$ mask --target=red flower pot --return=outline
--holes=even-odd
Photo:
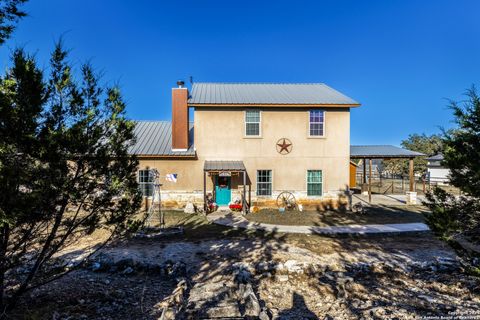
[[[240,204],[230,204],[229,206],[230,210],[235,211],[241,211],[242,209],[242,205]]]

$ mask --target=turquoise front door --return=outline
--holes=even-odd
[[[216,176],[215,181],[215,187],[216,201],[217,205],[228,205],[231,200],[231,178],[229,177],[222,177]]]

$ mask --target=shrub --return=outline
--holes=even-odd
[[[463,196],[455,196],[436,186],[433,191],[426,194],[426,200],[422,203],[432,211],[427,215],[426,222],[436,235],[445,240],[449,240],[454,235],[461,232],[475,240],[479,239],[480,232],[479,228],[480,212],[480,204],[476,198]]]

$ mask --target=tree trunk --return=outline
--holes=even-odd
[[[31,281],[34,277],[45,261],[45,256],[47,255],[47,251],[50,249],[52,241],[54,240],[59,227],[60,227],[65,209],[68,203],[68,199],[64,199],[62,204],[55,218],[55,221],[51,231],[45,242],[39,255],[36,260],[34,265],[31,270],[29,274],[25,280],[14,293],[11,300],[8,302],[7,310],[12,310],[14,307],[18,299],[27,289]]]
[[[2,229],[1,234],[1,240],[2,240],[0,252],[0,305],[4,310],[5,303],[4,298],[5,286],[6,258],[6,253],[8,246],[10,231],[8,224],[5,224]]]

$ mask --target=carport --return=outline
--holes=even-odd
[[[402,159],[409,160],[409,188],[410,192],[414,192],[414,165],[413,161],[415,157],[420,157],[425,156],[425,154],[405,149],[390,145],[352,145],[350,148],[350,159],[363,159],[363,169],[362,182],[365,184],[367,180],[366,164],[368,159],[369,166],[368,179],[368,188],[369,202],[371,202],[371,192],[372,170],[372,159],[380,159],[384,160],[397,159]]]

